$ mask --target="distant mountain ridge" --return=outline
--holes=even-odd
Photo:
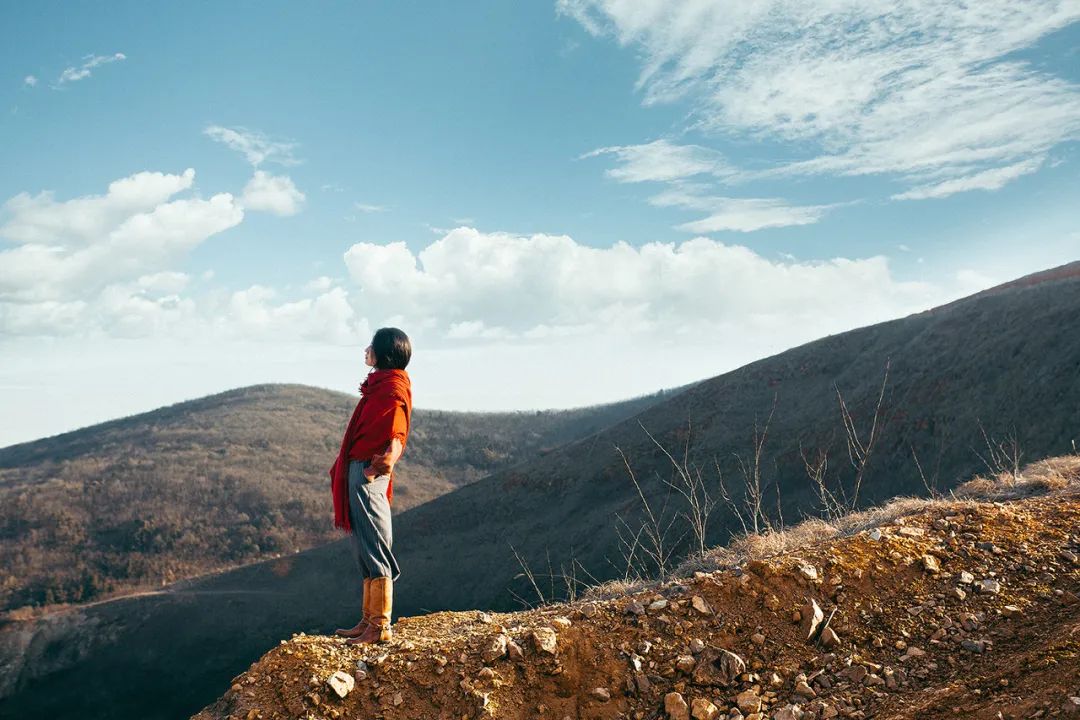
[[[341,537],[333,532],[327,471],[339,449],[340,439],[357,397],[301,385],[259,385],[230,391],[0,450],[0,610],[29,605],[89,601],[107,594],[154,586],[319,545]],[[574,410],[508,413],[468,413],[415,409],[410,445],[397,473],[394,509],[399,513],[582,434],[589,434],[666,396],[664,392],[622,402]]]

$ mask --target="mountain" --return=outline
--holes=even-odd
[[[356,397],[300,385],[261,385],[234,390],[44,439],[0,449],[0,610],[84,601],[135,591],[321,545],[341,537],[333,531],[327,471],[335,457]],[[572,410],[486,414],[415,409],[411,442],[397,472],[394,511],[399,513],[568,440],[592,433],[675,392],[669,391],[622,402]]]
[[[954,500],[900,501],[847,517],[830,534],[814,523],[751,539],[734,562],[717,569],[639,585],[617,594],[508,614],[465,612],[425,615],[399,620],[392,643],[353,647],[326,635],[293,634],[222,686],[223,694],[192,720],[256,717],[379,717],[387,719],[483,717],[517,720],[540,717],[685,719],[740,718],[879,718],[883,719],[1075,717],[1080,714],[1080,639],[1067,629],[1080,627],[1080,458],[1071,455],[1024,469],[1024,482],[974,482]],[[779,543],[789,548],[767,556],[747,550]],[[335,675],[346,683],[339,694],[328,681]]]
[[[594,582],[656,573],[656,564],[638,559],[627,569],[618,530],[631,539],[641,527],[644,497],[662,529],[672,522],[666,550],[670,566],[690,549],[680,514],[687,506],[665,481],[676,477],[665,449],[681,464],[702,469],[703,486],[718,497],[718,467],[735,502],[743,499],[737,455],[751,462],[755,421],[761,429],[772,413],[758,463],[768,519],[775,524],[781,511],[788,524],[821,511],[803,459],[828,459],[823,481],[834,494],[855,490],[837,389],[865,450],[873,419],[878,419],[857,508],[903,494],[927,494],[928,486],[944,492],[977,472],[1008,470],[1012,436],[1024,462],[1069,451],[1080,426],[1080,334],[1068,331],[1080,315],[1080,279],[1050,277],[1043,281],[1022,283],[927,312],[822,339],[697,384],[607,428],[569,442],[399,515],[395,520],[395,550],[404,572],[397,586],[396,615],[406,616],[446,609],[506,610],[537,596],[521,564],[531,570],[546,600],[568,589],[560,571]],[[298,632],[322,634],[355,618],[359,582],[351,573],[347,546],[341,542],[184,583],[155,594],[75,609],[36,621],[14,622],[0,632],[0,677],[7,679],[0,708],[56,717],[75,707],[83,718],[100,716],[100,707],[150,718],[192,713],[222,692],[223,678],[233,677],[268,648]],[[702,540],[710,546],[724,543],[742,527],[720,503]],[[121,687],[109,682],[110,677],[128,678]]]

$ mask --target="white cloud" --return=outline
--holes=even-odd
[[[810,159],[787,163],[757,177],[825,174],[844,175],[886,174],[916,186],[962,176],[981,180],[953,183],[954,189],[990,189],[993,170],[1002,184],[1019,175],[1008,171],[1041,158],[1057,145],[1080,137],[1080,89],[1074,84],[1017,58],[1016,53],[1080,19],[1080,3],[1042,0],[1018,4],[1004,0],[971,3],[913,0],[899,4],[882,0],[835,0],[819,3],[777,0],[748,3],[701,0],[623,2],[619,0],[558,0],[559,12],[576,18],[589,32],[637,49],[644,60],[638,83],[646,104],[689,99],[693,106],[693,127],[744,139],[788,143],[816,151]]]
[[[253,176],[244,188],[241,203],[245,209],[265,211],[281,216],[289,216],[297,214],[303,206],[306,199],[305,194],[298,190],[292,180],[287,176],[275,176],[261,170],[256,170]]]
[[[84,62],[78,66],[72,66],[65,69],[58,78],[56,87],[69,83],[79,81],[91,76],[93,69],[101,65],[126,60],[126,54],[118,52],[111,55],[104,56],[98,55],[90,55],[84,56]],[[30,84],[36,84],[36,79],[35,82]]]
[[[404,243],[352,245],[344,259],[356,290],[356,304],[375,327],[393,316],[434,336],[453,338],[485,336],[526,339],[601,331],[632,335],[641,332],[686,333],[705,328],[737,328],[739,332],[759,333],[763,327],[800,328],[821,334],[925,308],[944,294],[925,283],[903,282],[892,277],[886,258],[838,259],[822,262],[771,261],[744,247],[698,238],[679,243],[649,243],[637,249],[622,242],[605,249],[583,245],[566,236],[490,234],[459,227],[414,254]]]
[[[605,147],[587,153],[581,158],[588,158],[606,155],[613,155],[621,165],[605,172],[608,176],[620,182],[669,181],[705,174],[721,177],[732,177],[737,171],[726,162],[719,152],[697,145],[678,145],[661,138],[648,144]]]
[[[812,205],[808,206],[792,205],[779,198],[737,198],[705,194],[692,186],[677,186],[649,198],[650,204],[661,207],[680,207],[709,213],[706,217],[676,226],[681,230],[697,233],[708,233],[726,231],[751,232],[768,228],[805,225],[816,223],[831,209],[831,205]]]
[[[299,163],[292,153],[298,145],[293,142],[273,139],[262,132],[241,127],[230,128],[214,125],[204,128],[204,134],[238,152],[242,153],[250,164],[257,167],[266,162],[272,162],[285,166],[291,166]]]
[[[186,287],[189,277],[174,268],[195,247],[212,236],[240,223],[244,213],[229,193],[220,193],[209,198],[173,198],[193,185],[195,172],[190,168],[180,175],[145,171],[110,183],[107,193],[57,201],[51,192],[18,194],[2,205],[6,221],[0,228],[0,236],[14,243],[14,247],[0,251],[0,334],[61,334],[90,329],[125,335],[143,331],[158,318],[173,318],[192,309],[176,295]]]
[[[967,176],[954,178],[938,183],[919,186],[905,192],[894,195],[893,199],[902,200],[935,198],[942,198],[961,192],[976,190],[997,190],[1016,178],[1036,172],[1043,164],[1043,158],[1039,157],[1017,163],[1013,165],[987,170]]]
[[[388,211],[387,207],[380,205],[355,202],[353,207],[360,212],[365,213],[378,213]]]
[[[30,87],[35,87],[38,83],[38,78],[33,75],[27,75],[24,79],[24,84]]]

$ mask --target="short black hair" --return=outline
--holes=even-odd
[[[371,342],[371,347],[375,357],[375,367],[379,369],[397,369],[404,370],[410,361],[412,351],[410,339],[401,329],[390,327],[379,328],[375,333]]]

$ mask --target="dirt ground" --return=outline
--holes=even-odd
[[[236,679],[219,700],[195,716],[196,720],[307,718],[371,718],[644,719],[665,718],[879,718],[893,720],[1080,717],[1080,495],[1073,491],[1005,502],[944,501],[890,523],[770,558],[662,584],[610,600],[582,601],[504,615],[479,612],[439,613],[399,620],[392,644],[353,647],[334,637],[298,635],[274,648]],[[352,689],[341,698],[327,681],[338,670],[352,679]]]

